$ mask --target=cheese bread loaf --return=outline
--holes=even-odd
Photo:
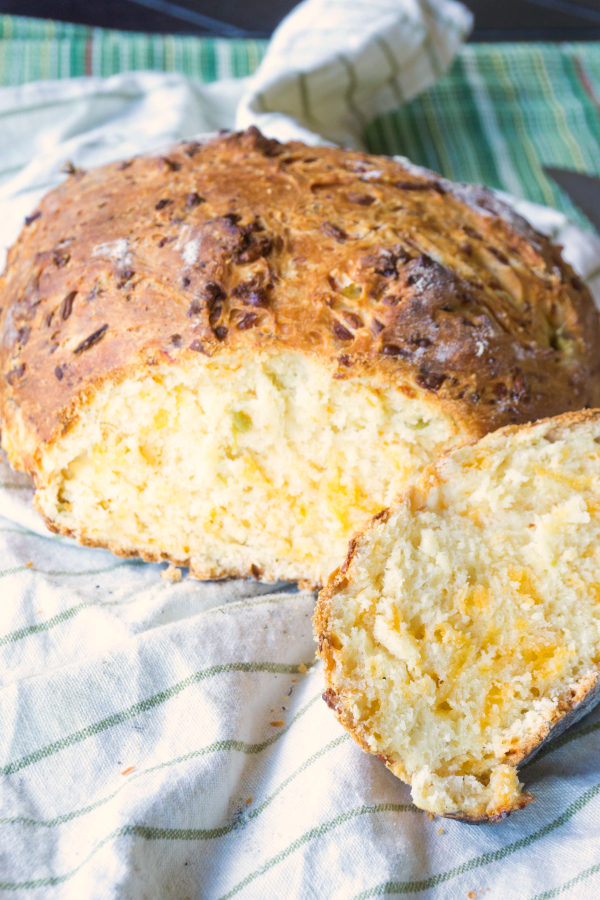
[[[161,155],[137,158],[87,172],[76,170],[28,218],[0,281],[0,412],[3,445],[13,465],[33,474],[37,506],[51,529],[122,555],[186,565],[199,578],[242,576],[321,583],[343,558],[352,532],[397,495],[411,477],[444,450],[503,425],[600,403],[600,327],[590,294],[554,247],[483,189],[455,185],[412,166],[343,149],[277,143],[253,129],[200,143],[186,142]]]
[[[353,540],[347,560],[320,594],[314,622],[328,685],[324,698],[364,750],[378,755],[395,774],[412,786],[413,802],[430,813],[475,821],[501,818],[534,798],[522,792],[516,769],[544,743],[587,712],[600,698],[600,410],[563,415],[527,426],[504,428],[470,445],[448,452],[389,508],[374,518]]]

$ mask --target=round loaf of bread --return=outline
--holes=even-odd
[[[76,171],[29,216],[0,282],[0,410],[3,444],[14,466],[33,474],[37,506],[52,529],[119,554],[188,565],[197,577],[248,576],[320,583],[344,557],[349,537],[366,519],[391,502],[412,476],[445,449],[504,425],[600,403],[600,326],[590,295],[554,247],[484,189],[456,185],[397,161],[334,148],[277,143],[254,130],[181,144],[162,156],[137,158],[88,172]]]
[[[314,625],[325,667],[326,701],[364,750],[377,754],[396,775],[411,785],[414,804],[432,813],[477,822],[501,818],[532,801],[532,794],[522,793],[516,768],[551,739],[591,709],[600,699],[600,410],[563,415],[527,426],[508,427],[441,457],[392,507],[377,515],[353,540],[348,557],[320,594]]]

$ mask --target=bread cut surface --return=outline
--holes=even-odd
[[[410,784],[414,803],[432,813],[475,821],[494,820],[526,805],[532,798],[519,781],[516,768],[547,740],[589,710],[598,700],[598,667],[600,659],[600,411],[583,411],[527,426],[506,428],[445,455],[387,510],[373,519],[354,540],[345,563],[320,594],[314,625],[324,661],[328,704],[365,750],[379,755],[395,774]]]
[[[252,129],[205,142],[186,142],[159,156],[143,157],[72,175],[31,214],[0,278],[0,413],[3,445],[14,465],[34,475],[37,503],[51,528],[122,554],[189,564],[198,577],[245,575],[322,582],[342,557],[350,534],[441,451],[504,425],[600,403],[600,324],[591,296],[554,247],[485,190],[454,185],[422,169],[353,151],[276,143]]]
[[[119,553],[136,553],[141,546],[148,560],[167,558],[191,567],[198,577],[213,578],[235,575],[321,582],[346,555],[348,536],[376,512],[391,502],[409,478],[457,437],[447,419],[427,406],[366,378],[357,381],[335,380],[315,359],[288,353],[200,357],[201,363],[158,369],[101,389],[68,434],[43,455],[37,504],[49,521],[57,521],[76,536],[85,521],[85,540],[105,544]]]

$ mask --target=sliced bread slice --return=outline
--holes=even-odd
[[[373,518],[353,540],[345,564],[333,574],[319,598],[314,625],[325,667],[326,701],[364,750],[378,755],[395,774],[411,785],[414,804],[432,813],[473,821],[497,820],[534,799],[519,781],[516,768],[550,739],[586,713],[600,698],[598,679],[600,655],[600,411],[581,411],[523,426],[505,428],[445,455],[388,509]]]

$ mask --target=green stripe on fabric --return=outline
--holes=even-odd
[[[588,139],[587,143],[592,149],[600,144],[600,120],[599,116],[600,106],[595,101],[594,93],[586,91],[586,86],[590,84],[585,68],[577,53],[566,51],[560,57],[565,80],[568,84],[571,92],[572,102],[578,102],[581,116],[588,130]],[[592,171],[598,174],[598,160]],[[592,158],[597,154],[591,153]]]
[[[480,181],[491,187],[504,187],[513,193],[520,193],[521,186],[512,169],[505,159],[504,148],[506,137],[498,122],[495,105],[491,99],[486,82],[477,64],[477,54],[471,52],[471,48],[467,47],[455,66],[457,78],[465,83],[465,89],[461,92],[462,104],[465,108],[465,133],[473,134],[476,138],[473,142],[478,152],[478,161],[481,173]]]
[[[428,128],[437,145],[443,169],[449,172],[453,180],[459,180],[463,166],[467,166],[479,173],[479,163],[482,147],[474,141],[461,141],[461,136],[468,132],[472,123],[464,121],[464,115],[462,106],[456,110],[456,114],[446,120],[443,130],[441,124],[444,120],[445,98],[432,91],[423,97],[422,108],[426,117]]]
[[[0,84],[5,86],[21,84],[41,79],[67,78],[88,75],[106,77],[120,72],[145,70],[178,72],[208,82],[227,77],[243,77],[254,72],[264,56],[268,42],[264,40],[229,41],[224,39],[171,35],[149,35],[80,26],[67,28],[64,24],[0,16]]]
[[[9,644],[39,632],[46,631],[73,618],[85,610],[94,610],[98,608],[94,602],[80,604],[66,609],[47,620],[32,626],[25,626],[0,637],[0,646]],[[205,616],[220,613],[226,613],[230,610],[237,610],[248,607],[256,607],[272,603],[284,602],[298,594],[291,592],[282,592],[280,596],[275,597],[269,596],[263,599],[253,599],[224,604],[205,610],[200,610],[196,615]],[[121,605],[129,603],[132,595],[128,595],[125,600],[102,601],[102,606],[110,606]],[[145,565],[144,561],[133,561],[137,565]],[[170,586],[165,583],[161,585],[166,589]],[[98,574],[97,571],[85,574]],[[137,589],[133,594],[137,593]]]
[[[580,168],[600,175],[600,44],[473,44],[462,47],[452,68],[421,96],[401,106],[403,94],[412,77],[413,66],[410,62],[404,67],[387,48],[385,37],[378,47],[390,68],[389,89],[395,92],[399,109],[378,118],[365,129],[365,142],[371,151],[407,155],[416,163],[433,168],[456,180],[482,182],[539,202],[552,203],[584,228],[590,226],[564,193],[545,176],[541,163]],[[255,71],[266,50],[267,42],[136,34],[0,16],[0,84],[18,84],[41,78],[61,78],[87,74],[105,76],[132,70],[176,71],[206,82],[231,75],[240,77]],[[309,103],[310,76],[301,75],[298,87],[310,127],[320,130]],[[346,99],[360,113],[354,98],[355,76],[351,72]],[[427,47],[432,59],[445,66],[442,48]],[[457,28],[451,19],[448,27]]]
[[[170,829],[142,826],[135,826],[135,834],[148,840],[185,840],[194,841],[223,836],[244,826],[237,823],[225,827],[207,830],[197,829]],[[382,804],[377,807],[366,807],[352,814],[344,814],[337,818],[347,820],[369,812],[409,812],[423,815],[423,811],[418,809],[412,804]],[[295,846],[282,852],[286,855],[294,851],[300,843]],[[234,891],[224,896],[221,900],[231,896],[242,887],[236,887]],[[306,835],[306,840],[312,839]],[[244,888],[248,882],[247,881],[243,884]],[[319,830],[318,828],[310,831]]]
[[[251,873],[229,891],[218,899],[221,900],[228,900],[249,884],[282,861],[302,846],[311,841],[321,837],[339,826],[364,815],[392,812],[405,812],[423,815],[423,811],[411,804],[398,804],[387,803],[360,807],[341,814],[332,820],[312,828],[294,841],[286,848]]]
[[[555,897],[600,871],[600,863],[599,863],[583,871],[573,878],[566,882],[562,885],[553,889],[548,890],[535,896],[532,900],[550,900]]]
[[[530,835],[513,842],[498,850],[483,854],[444,872],[419,881],[403,882],[385,882],[356,895],[352,900],[366,900],[373,897],[387,895],[416,893],[433,888],[456,877],[483,867],[506,858],[517,852],[530,846],[562,826],[580,811],[600,793],[600,782],[586,791],[559,816],[551,822]]]
[[[34,889],[47,886],[53,886],[67,882],[72,878],[109,842],[120,836],[135,836],[149,839],[149,831],[146,826],[136,825],[128,825],[116,829],[98,843],[91,852],[76,868],[65,874],[17,882],[0,881],[0,889],[10,891]],[[422,814],[422,810],[418,810],[413,805],[389,804],[381,804],[377,806],[365,807],[351,811],[340,816],[332,823],[313,829],[296,842],[294,847],[282,852],[287,855],[303,843],[315,836],[323,834],[343,821],[348,821],[364,814],[383,812],[405,812]],[[238,886],[219,900],[224,900],[231,896],[256,877],[249,877],[242,885]],[[188,840],[198,840],[194,836]],[[166,838],[158,837],[159,841]],[[186,840],[186,837],[178,839]]]
[[[129,783],[152,773],[211,753],[235,751],[248,755],[261,753],[281,739],[321,696],[320,690],[293,718],[286,726],[264,741],[254,744],[250,744],[232,739],[218,741],[209,746],[148,768],[129,777],[126,783],[109,795],[88,806],[62,815],[49,820],[38,820],[24,817],[0,818],[0,825],[15,824],[49,828],[64,824],[87,814],[104,805],[126,789]],[[259,815],[286,786],[298,775],[333,748],[350,740],[349,734],[342,734],[308,759],[293,773],[267,798],[256,808],[249,813],[247,818],[252,819]],[[596,723],[571,734],[567,734],[547,746],[529,765],[533,765],[566,744],[600,730],[600,723]]]
[[[313,114],[310,101],[310,95],[308,83],[308,78],[306,73],[300,72],[297,75],[300,98],[302,109],[303,119],[313,125],[317,131],[320,129],[320,124]],[[265,103],[264,95],[262,95],[263,103]]]
[[[50,630],[57,625],[61,624],[73,618],[82,610],[88,608],[87,604],[83,603],[66,610],[45,621],[38,624],[23,627],[0,637],[0,646],[4,646],[15,642],[31,635]]]
[[[348,78],[348,84],[344,94],[344,99],[348,108],[352,113],[363,131],[367,124],[366,118],[356,104],[355,95],[359,85],[359,81],[357,73],[353,63],[343,54],[338,54],[337,58],[345,70]]]
[[[439,120],[433,107],[431,95],[424,95],[422,98],[422,107],[429,131],[433,138],[440,164],[439,168],[444,172],[448,172],[451,179],[456,181],[457,175],[457,166],[452,164],[452,142],[444,140],[444,136],[439,126]]]
[[[56,817],[50,820],[40,820],[24,817],[9,817],[0,819],[0,825],[18,825],[51,828],[67,823],[87,814],[106,804],[128,787],[130,783],[149,774],[201,757],[214,753],[235,751],[247,755],[258,755],[279,741],[292,727],[322,696],[320,690],[305,706],[300,709],[288,724],[260,743],[252,744],[233,739],[220,740],[206,747],[156,765],[131,775],[127,779],[116,791],[90,805]],[[248,819],[257,816],[286,785],[311,763],[307,761],[277,788],[275,792],[262,803],[260,807],[249,814]],[[313,756],[310,760],[315,761],[331,749],[349,738],[348,734],[343,734]],[[234,826],[224,826],[230,830],[234,830]],[[214,830],[205,830],[207,835]],[[211,833],[212,837],[218,836]]]
[[[90,29],[86,26],[51,20],[5,15],[0,15],[0,39],[32,38],[49,39],[84,37]]]
[[[485,183],[538,202],[551,203],[580,225],[590,227],[567,197],[543,172],[542,164],[582,168],[600,175],[600,45],[588,44],[470,44],[462,47],[451,69],[425,93],[394,111],[378,117],[365,130],[365,143],[372,152],[406,155],[416,163],[441,171],[445,175],[460,181]]]
[[[401,67],[392,49],[386,40],[382,37],[378,37],[376,41],[390,68],[390,77],[388,82],[399,105],[404,104],[405,98],[400,84],[401,78]]]
[[[210,829],[176,828],[165,828],[139,825],[135,826],[135,835],[148,840],[169,840],[201,841],[221,838],[237,830],[243,829],[246,825],[243,819],[237,819],[228,824]],[[257,816],[264,810],[277,795],[283,789],[299,774],[315,761],[343,740],[349,739],[349,735],[343,735],[322,750],[308,761],[295,772],[269,797],[265,800],[261,807],[246,816],[248,820]],[[408,811],[408,807],[403,811]]]
[[[548,101],[548,105],[554,117],[556,125],[556,132],[564,143],[571,164],[577,169],[585,167],[584,158],[579,144],[572,134],[565,107],[557,96],[552,79],[549,72],[549,66],[551,62],[554,75],[556,60],[551,61],[547,54],[539,51],[533,51],[533,58],[540,83],[543,87],[544,93]]]
[[[121,711],[104,718],[48,745],[0,767],[0,775],[10,775],[91,737],[125,722],[161,705],[191,686],[199,683],[217,675],[235,672],[281,674],[297,674],[299,664],[266,663],[233,663],[216,665],[191,675],[176,684]],[[308,668],[314,665],[314,659],[304,664]]]
[[[423,49],[425,50],[435,81],[443,74],[443,68],[438,57],[437,50],[429,34],[427,34],[424,39],[423,44]]]
[[[552,191],[544,175],[542,185],[540,163],[533,138],[533,130],[528,129],[525,114],[528,108],[526,104],[527,97],[524,93],[519,97],[515,83],[511,77],[511,67],[512,57],[506,56],[499,52],[491,51],[491,59],[500,95],[503,99],[506,123],[516,139],[507,142],[507,149],[515,169],[519,174],[522,185],[530,179],[541,188],[540,202],[552,203]]]

